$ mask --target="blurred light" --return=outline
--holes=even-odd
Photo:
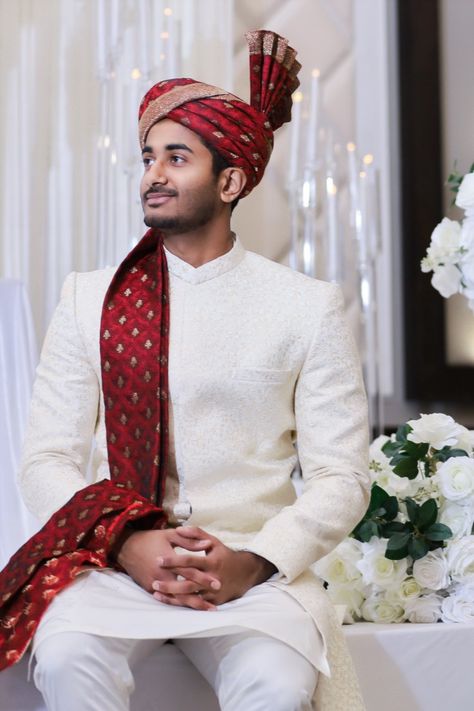
[[[103,139],[103,145],[106,149],[107,148],[110,146],[110,137],[109,135],[105,135]]]
[[[356,150],[356,146],[355,143],[351,142],[349,142],[346,147],[349,152],[353,152]]]
[[[314,68],[311,73],[313,78],[318,78],[320,75],[320,70],[318,68]]]
[[[160,60],[163,60],[161,61],[165,60],[166,56],[164,53],[161,53],[160,56]]]
[[[337,192],[337,187],[334,182],[333,178],[329,175],[326,179],[326,185],[327,193],[331,195],[335,195]]]
[[[292,97],[294,103],[300,103],[303,99],[303,93],[300,91],[295,91]]]
[[[364,307],[368,307],[370,304],[370,284],[367,278],[363,278],[361,281],[361,297],[362,303]]]
[[[309,207],[310,205],[311,191],[311,186],[310,181],[307,180],[303,182],[302,191],[302,206],[305,207]]]
[[[366,154],[363,158],[363,163],[368,166],[372,164],[374,160],[374,156],[371,154]]]
[[[169,37],[169,33],[166,31],[162,31],[160,37],[163,39],[168,39]]]
[[[135,79],[139,79],[142,75],[141,72],[139,68],[134,68],[131,73],[131,78],[137,80]]]
[[[171,16],[173,13],[172,9],[168,7],[164,9],[164,15],[167,16]]]
[[[115,151],[114,150],[111,154],[111,156],[110,160],[112,165],[115,165],[117,162],[117,155]]]

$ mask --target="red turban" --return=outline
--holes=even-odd
[[[247,177],[247,183],[242,197],[246,196],[261,180],[273,147],[273,132],[284,123],[291,120],[291,95],[299,85],[297,74],[301,66],[296,59],[296,52],[288,44],[287,40],[270,31],[259,30],[246,34],[250,55],[250,104],[222,89],[186,77],[162,81],[154,85],[143,98],[139,111],[139,135],[141,148],[145,145],[147,134],[153,125],[164,118],[168,118],[189,128],[215,149],[229,164],[243,169]]]

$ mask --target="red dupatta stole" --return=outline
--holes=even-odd
[[[161,239],[151,229],[120,265],[107,291],[102,310],[100,341],[102,378],[109,463],[111,478],[88,486],[78,492],[48,520],[45,526],[16,552],[0,575],[0,670],[20,660],[26,650],[46,609],[53,598],[87,568],[104,568],[113,565],[110,555],[119,536],[127,524],[139,528],[162,528],[166,526],[166,517],[161,506],[164,494],[168,448],[168,396],[169,296],[167,263]]]

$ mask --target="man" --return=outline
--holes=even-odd
[[[34,631],[35,680],[51,710],[100,711],[127,709],[133,684],[132,663],[152,647],[172,638],[214,687],[222,710],[311,709],[319,672],[334,675],[328,684],[321,675],[316,696],[319,709],[363,708],[325,593],[308,567],[340,541],[364,513],[368,489],[365,402],[352,342],[345,326],[339,288],[312,280],[246,251],[230,229],[231,208],[259,182],[271,151],[273,130],[290,118],[290,99],[299,66],[287,42],[272,33],[250,33],[251,106],[224,91],[190,80],[169,80],[152,87],[141,104],[139,128],[144,168],[141,195],[148,233],[118,269],[69,276],[47,336],[35,388],[21,479],[24,496],[31,509],[48,524],[10,564],[4,619],[6,659],[11,662],[20,657]],[[295,440],[305,482],[305,491],[296,502],[290,476],[296,462]],[[85,477],[93,435],[97,441],[93,457],[94,484],[88,486]]]

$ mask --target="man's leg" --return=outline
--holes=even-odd
[[[129,698],[134,688],[133,676],[130,667],[164,642],[160,640],[139,640],[105,637],[79,632],[63,632],[52,635],[41,642],[36,651],[36,665],[34,673],[34,680],[37,687],[43,695],[48,711],[120,711],[129,711]]]
[[[175,643],[198,669],[214,689],[222,711],[308,711],[312,709],[311,702],[316,686],[318,673],[304,657],[283,642],[257,632],[249,631],[243,633],[196,639],[176,639]]]

